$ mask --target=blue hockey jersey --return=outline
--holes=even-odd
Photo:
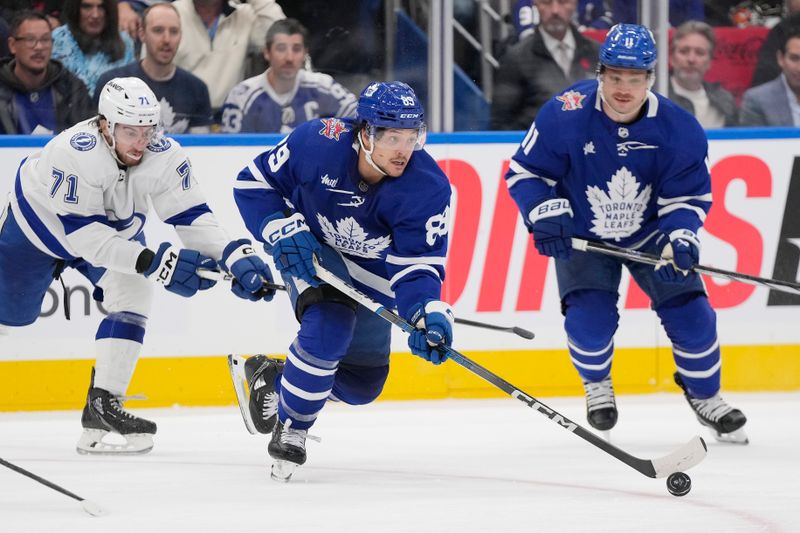
[[[275,213],[291,209],[302,214],[316,238],[341,252],[355,287],[390,309],[394,307],[405,317],[413,304],[429,299],[440,299],[448,242],[450,187],[448,180],[435,161],[423,150],[414,152],[402,176],[397,178],[385,177],[378,183],[370,185],[363,181],[358,171],[358,149],[353,120],[332,118],[315,120],[304,123],[272,149],[259,155],[238,175],[233,196],[249,231],[263,243],[262,231],[265,219]]]
[[[704,131],[694,117],[661,95],[648,91],[642,117],[629,124],[616,123],[602,111],[597,80],[578,82],[545,104],[512,159],[506,178],[509,191],[525,218],[534,206],[547,198],[562,197],[571,202],[575,226],[575,236],[584,239],[610,241],[619,246],[637,248],[659,231],[669,234],[676,229],[688,229],[695,232],[700,228],[711,205],[711,187],[707,156],[708,146]]]

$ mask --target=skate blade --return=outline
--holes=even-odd
[[[298,465],[289,461],[281,460],[275,460],[271,468],[271,474],[270,476],[272,480],[285,483],[289,482],[294,472]]]
[[[729,433],[721,433],[712,429],[711,432],[714,437],[718,442],[741,445],[745,445],[749,444],[749,439],[743,428],[741,428]]]
[[[227,358],[228,360],[228,365],[237,401],[243,421],[249,433],[254,435],[258,433],[252,420],[249,410],[249,388],[245,373],[245,364],[246,358],[233,354],[229,354]]]
[[[112,434],[116,437],[122,437],[126,442],[122,443],[110,442],[103,439],[111,432],[104,430],[86,428],[83,432],[76,446],[77,453],[84,455],[139,455],[148,453],[154,446],[152,434],[130,434],[126,435]]]

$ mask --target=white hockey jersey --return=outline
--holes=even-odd
[[[93,265],[127,273],[135,273],[136,260],[144,248],[143,227],[149,211],[148,197],[161,221],[174,225],[183,244],[217,260],[230,239],[218,224],[193,176],[188,158],[179,144],[173,138],[161,137],[146,147],[140,165],[120,168],[93,119],[79,123],[55,137],[41,150],[24,159],[18,169],[9,199],[14,215],[26,237],[42,252],[66,260],[82,258]]]

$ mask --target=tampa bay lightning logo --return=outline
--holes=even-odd
[[[88,151],[92,149],[96,146],[97,142],[97,138],[92,134],[85,132],[79,132],[72,136],[70,140],[70,145],[75,149],[79,151]]]
[[[155,153],[163,152],[167,150],[171,147],[170,141],[165,137],[160,137],[155,139],[152,143],[147,146],[147,149]]]

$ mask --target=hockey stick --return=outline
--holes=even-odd
[[[52,489],[80,502],[83,510],[92,516],[102,516],[107,513],[95,503],[89,500],[83,498],[43,478],[5,460],[0,457],[0,464],[16,472],[32,479]]]
[[[512,333],[528,340],[534,339],[534,333],[526,329],[514,326],[510,327],[496,325],[482,322],[459,318],[455,318],[455,322],[462,325],[485,329],[507,332]],[[234,278],[231,274],[216,270],[202,269],[198,271],[198,275],[205,279],[220,281],[229,281]],[[264,290],[286,291],[285,285],[264,282]]]
[[[792,282],[759,277],[732,271],[725,270],[703,265],[696,265],[691,269],[699,274],[706,274],[714,277],[736,281],[747,284],[767,287],[774,290],[794,294],[800,294],[800,284]],[[668,263],[666,260],[654,255],[629,249],[619,247],[605,243],[572,238],[572,245],[574,249],[593,252],[655,266]]]
[[[450,359],[487,381],[512,397],[517,399],[555,423],[592,444],[646,476],[652,478],[664,478],[675,472],[682,472],[700,463],[706,456],[707,448],[703,439],[697,435],[677,450],[665,456],[653,460],[641,459],[631,455],[563,416],[559,413],[468,358],[449,346],[441,345],[436,348],[445,351]],[[356,289],[350,286],[318,264],[315,259],[317,278],[328,283],[357,302],[407,333],[413,332],[415,328],[410,323],[371,299]]]

